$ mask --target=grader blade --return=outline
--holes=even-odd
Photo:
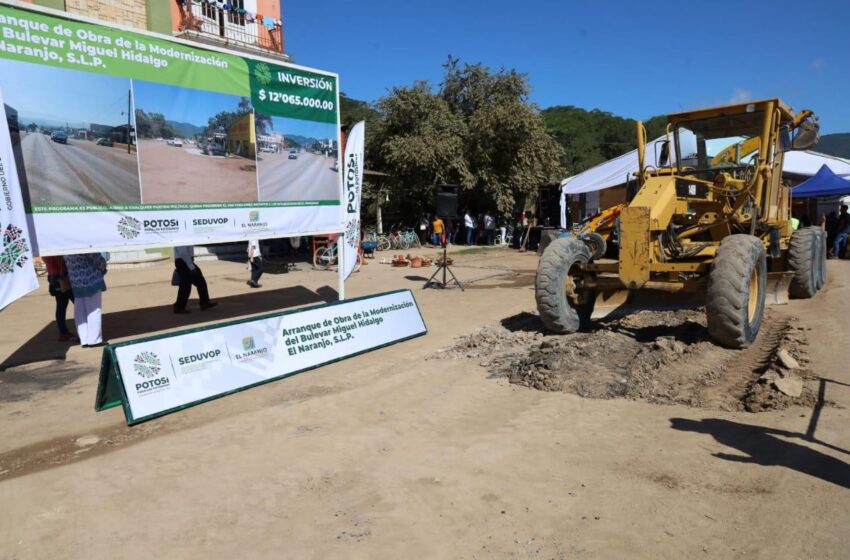
[[[767,281],[767,290],[765,300],[766,304],[771,305],[781,305],[788,304],[789,300],[789,289],[793,276],[793,272],[776,272],[768,274]]]
[[[598,293],[595,301],[594,308],[591,318],[593,319],[604,318],[611,314],[623,306],[627,304],[630,294],[630,290],[611,290],[609,291],[602,291]]]

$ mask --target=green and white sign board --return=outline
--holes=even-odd
[[[105,26],[0,2],[0,82],[22,191],[38,254],[48,255],[110,250],[127,246],[156,247],[289,236],[341,230],[339,152],[339,84],[335,74],[197,45],[155,34]]]
[[[411,290],[401,290],[341,302],[209,326],[191,330],[108,345],[104,351],[96,404],[97,411],[122,405],[127,421],[131,425],[229,394],[425,334],[427,330]]]

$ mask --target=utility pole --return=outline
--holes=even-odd
[[[131,116],[132,94],[132,89],[128,89],[128,108],[127,113],[128,117],[127,126],[127,138],[126,136],[128,154],[132,153],[131,152]]]

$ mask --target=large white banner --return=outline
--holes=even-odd
[[[342,231],[338,77],[331,73],[139,31],[78,21],[73,15],[49,15],[22,5],[10,6],[0,3],[0,76],[21,188],[26,205],[34,254],[47,255],[225,242],[256,238],[290,237]]]
[[[426,327],[410,289],[335,303],[309,309],[212,326],[185,333],[177,333],[153,339],[120,343],[106,348],[97,405],[99,410],[118,404],[114,383],[119,385],[123,394],[121,400],[128,423],[132,424],[249,387],[427,333]],[[117,364],[117,369],[109,366],[110,360]]]
[[[18,176],[2,91],[0,89],[0,108],[3,119],[0,125],[0,189],[2,196],[0,203],[0,234],[2,238],[0,249],[0,309],[38,287],[37,277],[32,260],[32,250],[20,188]]]
[[[344,252],[344,278],[348,277],[354,269],[357,262],[360,244],[360,210],[363,178],[365,137],[365,121],[360,121],[352,128],[346,144],[344,158],[344,183],[345,197],[344,202],[346,210],[345,215],[345,241],[348,247]]]

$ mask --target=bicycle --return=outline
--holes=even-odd
[[[496,235],[495,242],[498,245],[510,245],[512,241],[514,230],[514,226],[507,226],[506,231],[504,238],[502,238],[501,231]]]
[[[406,250],[410,248],[410,242],[406,237],[399,233],[399,228],[402,224],[394,224],[390,229],[387,239],[389,243],[388,249],[401,250]]]
[[[402,231],[400,235],[406,240],[408,247],[406,248],[422,248],[421,241],[420,243],[419,237],[413,229],[407,229]]]
[[[338,265],[338,250],[337,243],[335,242],[328,246],[318,247],[313,256],[313,267],[320,270],[329,270]],[[358,250],[357,259],[355,266],[354,271],[359,271],[362,264],[362,254]]]

